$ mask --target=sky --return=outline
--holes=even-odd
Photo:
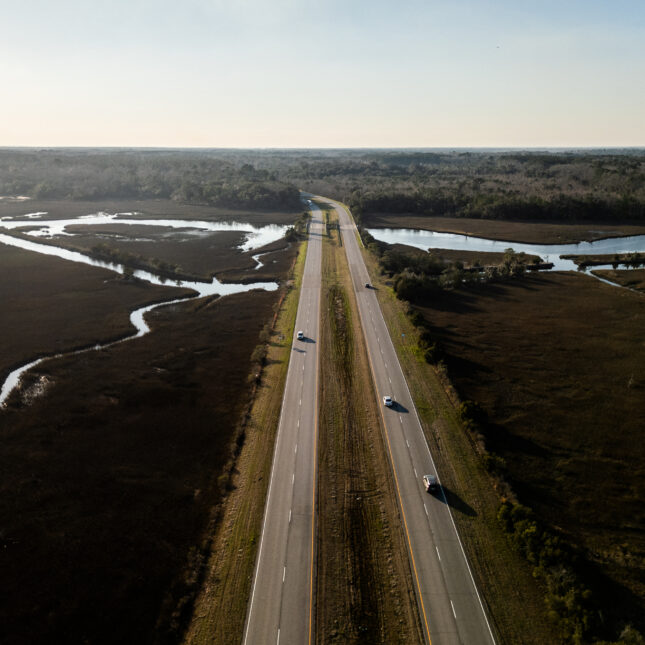
[[[0,0],[2,35],[0,39],[0,146],[293,147],[600,147],[645,146],[645,0],[172,0]]]

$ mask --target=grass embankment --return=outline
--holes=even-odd
[[[334,214],[323,243],[321,313],[321,372],[319,460],[315,613],[316,643],[406,643],[422,642],[406,549],[391,476],[375,404],[376,400],[345,254],[339,244]]]
[[[378,299],[424,428],[425,433],[442,481],[463,503],[454,505],[452,511],[479,589],[482,593],[492,621],[501,643],[535,645],[558,642],[558,638],[551,628],[547,617],[542,593],[531,574],[531,568],[510,546],[497,519],[500,497],[470,437],[463,429],[457,414],[458,398],[446,378],[424,360],[423,352],[418,345],[418,332],[407,315],[408,305],[397,299],[390,285],[380,274],[376,259],[365,249],[363,255],[377,292]]]
[[[494,220],[385,213],[370,213],[363,216],[362,223],[366,228],[411,228],[473,236],[509,242],[509,247],[515,242],[542,244],[565,244],[609,238],[645,234],[645,224],[624,224],[618,225],[610,223],[592,222],[581,224],[570,224],[566,223]]]
[[[273,456],[274,444],[280,413],[300,292],[300,287],[307,246],[305,242],[300,248],[293,272],[295,284],[287,293],[278,311],[270,339],[266,360],[246,424],[245,439],[228,486],[230,490],[219,521],[212,536],[209,559],[204,580],[184,642],[193,645],[217,643],[237,643],[241,641],[252,580]]]

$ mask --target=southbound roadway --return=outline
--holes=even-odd
[[[244,645],[305,645],[312,641],[315,510],[318,415],[318,383],[322,237],[323,227],[320,210],[312,203],[307,203],[312,215],[309,228],[309,237],[295,328],[304,332],[304,339],[298,340],[294,334],[277,434],[260,542],[243,640]]]

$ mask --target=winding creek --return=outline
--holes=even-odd
[[[213,295],[224,296],[259,289],[272,291],[278,288],[277,282],[257,282],[248,284],[232,283],[222,283],[214,277],[210,282],[180,280],[170,281],[144,270],[136,270],[133,274],[136,278],[155,285],[183,287],[194,291],[195,295],[179,299],[175,298],[136,309],[130,315],[130,320],[135,330],[133,334],[118,340],[78,350],[38,358],[12,371],[4,381],[0,390],[0,407],[4,406],[6,400],[28,370],[48,359],[97,350],[140,337],[151,331],[145,321],[145,315],[156,308],[177,303],[191,297],[196,298]],[[175,229],[194,229],[207,232],[238,231],[246,233],[245,241],[238,247],[242,252],[259,248],[282,237],[287,227],[278,225],[258,227],[246,223],[230,222],[225,223],[200,221],[159,219],[153,220],[125,218],[135,213],[122,213],[116,214],[99,213],[74,219],[43,221],[41,227],[24,232],[35,238],[74,235],[67,232],[66,227],[74,225],[127,224],[168,227]],[[123,275],[124,269],[123,265],[99,261],[82,253],[51,245],[23,239],[0,233],[0,243],[39,253],[110,270]],[[0,229],[15,230],[28,227],[32,229],[36,220],[47,213],[40,212],[27,214],[17,218],[0,218]],[[260,268],[261,264],[257,258],[262,254],[253,255]]]

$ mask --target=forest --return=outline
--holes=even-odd
[[[55,150],[0,150],[0,193],[4,195],[23,195],[38,199],[94,200],[103,199],[170,199],[181,202],[233,208],[296,209],[300,207],[299,191],[295,187],[277,179],[274,173],[264,170],[257,170],[249,164],[237,165],[223,158],[195,151],[161,151],[96,149],[90,150],[59,149]]]
[[[235,208],[299,208],[299,189],[345,201],[357,218],[380,212],[534,221],[642,221],[645,217],[645,150],[632,149],[563,151],[361,150],[95,149],[67,149],[0,149],[0,195],[22,195],[38,198],[88,200],[112,198],[171,199],[180,202]]]

